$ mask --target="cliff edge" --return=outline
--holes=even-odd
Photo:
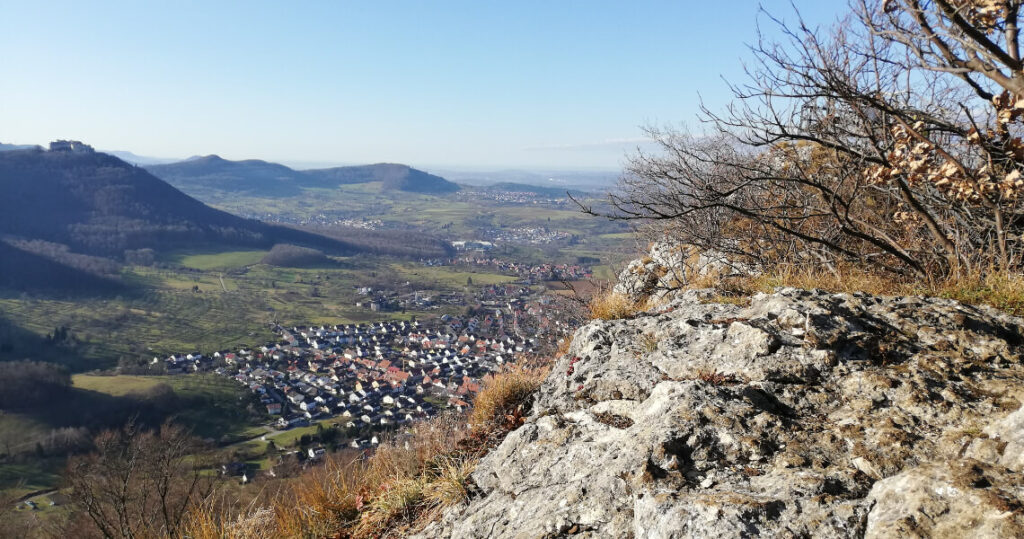
[[[712,303],[710,290],[670,294],[659,308],[620,320],[596,320],[581,328],[538,392],[530,418],[481,461],[472,475],[477,491],[469,503],[454,508],[420,533],[424,537],[735,537],[757,535],[787,537],[1024,536],[1024,410],[1019,410],[1024,394],[1024,320],[987,308],[969,306],[945,299],[838,294],[789,288],[754,296],[748,306]]]

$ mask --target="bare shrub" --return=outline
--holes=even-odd
[[[198,450],[197,442],[181,427],[168,423],[155,430],[144,430],[131,421],[124,428],[99,433],[94,440],[95,451],[89,455],[72,457],[69,461],[65,477],[70,489],[69,497],[75,510],[85,517],[85,521],[92,525],[93,532],[104,537],[181,537],[182,525],[189,510],[202,502],[211,491],[212,480],[201,473],[201,465],[193,456]]]
[[[1024,214],[1021,207],[1024,161],[1024,66],[1021,62],[1017,32],[1020,15],[1019,2],[931,0],[855,0],[850,16],[826,31],[775,21],[785,39],[781,42],[760,41],[753,47],[755,62],[748,70],[748,81],[732,87],[736,101],[722,112],[702,109],[708,132],[650,129],[662,151],[634,156],[621,182],[620,191],[610,196],[612,218],[661,222],[660,232],[682,243],[767,267],[783,263],[837,270],[839,264],[855,265],[892,274],[939,280],[963,273],[1020,271],[1024,249]]]

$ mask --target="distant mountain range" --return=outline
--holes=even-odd
[[[162,252],[179,249],[256,247],[267,248],[287,243],[294,249],[309,248],[333,255],[368,253],[403,256],[432,257],[447,255],[451,247],[440,240],[420,234],[392,234],[354,229],[306,230],[245,219],[211,208],[144,170],[108,154],[87,150],[49,151],[34,147],[28,149],[0,151],[0,190],[4,195],[4,206],[0,214],[0,287],[8,289],[83,292],[120,288],[121,262],[139,263],[139,259],[153,261]],[[257,170],[275,169],[272,164],[248,164]],[[281,174],[298,174],[278,165]]]
[[[0,235],[25,240],[38,240],[64,246],[77,253],[120,258],[126,250],[149,248],[162,250],[193,246],[204,243],[267,246],[282,242],[314,246],[336,252],[353,252],[358,250],[345,242],[298,230],[241,218],[205,205],[138,167],[130,165],[111,155],[94,152],[46,151],[31,149],[0,152],[0,191],[5,194],[6,208],[0,214]]]
[[[129,151],[101,150],[105,153],[113,155],[126,162],[135,165],[142,166],[171,163],[179,161],[179,159],[173,158],[163,158],[147,156],[141,156]]]
[[[498,170],[432,169],[432,173],[400,164],[383,163],[366,165],[308,169],[302,166],[291,166],[260,160],[230,161],[216,155],[196,156],[182,160],[137,155],[129,151],[104,151],[131,164],[144,167],[156,176],[193,195],[214,191],[272,197],[297,195],[306,187],[331,188],[346,184],[381,182],[384,191],[399,191],[429,194],[443,194],[459,191],[459,184],[500,188],[526,186],[543,189],[517,189],[548,195],[563,195],[566,190],[574,192],[603,192],[614,185],[619,175],[619,171],[603,170]],[[39,146],[0,143],[0,151],[37,148]]]
[[[4,143],[0,143],[0,152],[7,151],[30,149],[39,148],[35,145],[23,145]]]
[[[383,190],[433,194],[443,194],[459,191],[459,186],[440,177],[400,164],[379,164],[308,170],[295,170],[283,165],[260,160],[230,161],[215,155],[210,155],[168,164],[146,166],[152,174],[185,191],[194,193],[212,190],[264,197],[284,197],[296,195],[305,187],[332,188],[340,185],[373,182],[381,182]]]
[[[137,155],[129,151],[108,151],[107,153],[131,164],[145,167],[152,174],[178,188],[188,192],[211,190],[267,197],[294,196],[307,187],[331,188],[346,184],[381,182],[383,190],[431,194],[444,194],[459,191],[459,185],[439,176],[401,164],[385,163],[304,170],[296,170],[281,164],[256,159],[236,161],[226,160],[216,155],[198,156],[180,161]],[[0,143],[0,152],[41,148],[36,145],[23,145]]]

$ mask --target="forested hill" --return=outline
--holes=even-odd
[[[6,208],[0,214],[0,237],[24,240],[40,240],[66,246],[77,253],[121,258],[125,250],[148,248],[162,250],[206,244],[220,244],[269,246],[282,242],[314,246],[340,254],[358,250],[344,240],[244,219],[207,206],[140,168],[103,153],[40,151],[35,149],[0,152],[0,188],[5,198]]]
[[[429,194],[440,194],[454,192],[460,189],[458,185],[443,178],[402,164],[381,163],[372,165],[340,167],[303,171],[308,175],[316,180],[324,186],[335,186],[343,184],[374,182],[378,181],[382,183],[384,190],[413,192]]]
[[[310,178],[303,173],[282,165],[259,160],[229,161],[214,154],[169,164],[146,166],[151,173],[180,189],[192,192],[209,189],[248,195],[273,197],[278,196],[291,196],[300,193],[300,188],[310,183]]]
[[[190,193],[203,193],[211,190],[250,196],[267,197],[286,197],[298,194],[302,188],[309,187],[331,188],[346,184],[380,182],[384,191],[400,191],[430,194],[443,194],[459,190],[459,186],[445,179],[405,165],[388,163],[359,166],[351,166],[299,171],[280,164],[257,160],[232,161],[223,159],[215,155],[211,155],[169,164],[147,166],[148,171],[178,188]]]

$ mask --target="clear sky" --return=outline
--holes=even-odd
[[[119,2],[0,0],[0,142],[43,144],[57,138],[78,139],[105,150],[129,150],[141,155],[175,157],[215,153],[230,159],[257,158],[283,162],[334,163],[402,162],[416,166],[616,168],[642,135],[642,125],[692,123],[700,94],[711,106],[723,105],[726,88],[720,77],[740,81],[747,43],[755,41],[758,20],[769,35],[773,29],[757,6],[792,20],[789,0],[565,1],[286,1],[204,2],[132,1]],[[829,24],[844,8],[844,0],[794,0],[810,24]]]

